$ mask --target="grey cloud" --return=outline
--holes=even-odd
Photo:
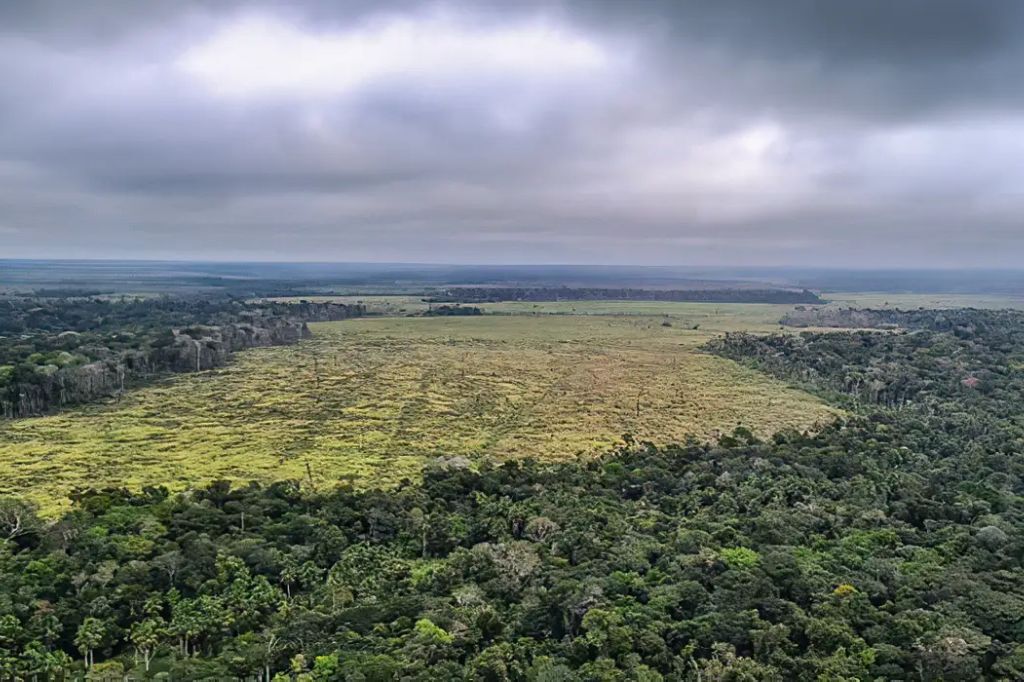
[[[1022,210],[1024,103],[1024,4],[1011,1],[926,0],[838,2],[678,1],[397,2],[134,1],[0,3],[0,253],[13,256],[169,257],[409,260],[887,265],[1016,265],[1024,245]],[[444,81],[407,77],[365,83],[344,95],[306,98],[289,95],[231,99],[206,91],[173,67],[180,52],[254,11],[280,17],[306,31],[348,31],[386,15],[416,18],[445,11],[481,31],[537,20],[587,38],[610,55],[613,64],[597,76],[548,79],[487,74]]]
[[[710,106],[725,100],[765,109],[818,115],[842,120],[850,118],[897,118],[953,110],[1018,109],[1024,96],[1017,84],[1024,76],[1024,5],[1013,0],[933,0],[821,2],[815,0],[688,2],[661,1],[622,4],[613,0],[605,3],[579,2],[572,5],[595,26],[632,32],[644,31],[645,41],[663,68],[683,74],[696,70],[703,90],[710,92],[701,103]]]

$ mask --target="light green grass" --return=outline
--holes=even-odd
[[[703,324],[717,330],[766,329],[777,328],[780,317],[793,309],[793,305],[643,301],[568,301],[534,302],[507,301],[502,302],[471,304],[482,309],[485,314],[506,315],[578,315],[662,317],[683,325]],[[277,302],[296,302],[302,300],[348,304],[364,303],[371,314],[393,316],[419,314],[431,306],[420,297],[401,295],[374,295],[328,296],[287,297],[262,299]]]
[[[937,309],[967,307],[997,309],[1009,308],[1016,309],[1024,309],[1024,297],[977,294],[902,294],[870,292],[839,292],[823,294],[823,298],[828,299],[833,306],[862,308]]]
[[[360,485],[388,485],[417,474],[425,461],[440,454],[471,457],[564,459],[609,450],[627,433],[659,443],[717,436],[742,424],[765,436],[783,427],[809,428],[830,418],[835,412],[815,398],[730,361],[701,353],[697,347],[719,331],[742,328],[776,330],[776,306],[672,304],[658,316],[564,315],[494,315],[460,318],[368,318],[312,325],[315,338],[295,346],[259,349],[238,354],[235,363],[219,371],[177,376],[132,392],[119,404],[89,406],[57,415],[0,424],[1,494],[28,495],[51,513],[66,503],[65,495],[78,486],[123,485],[134,489],[157,483],[181,489],[219,478],[246,480],[306,479],[308,464],[318,487],[348,478]]]
[[[676,316],[707,315],[717,309],[722,316],[741,324],[751,320],[761,323],[777,321],[786,311],[793,309],[791,305],[639,301],[559,301],[555,302],[506,302],[477,304],[487,313],[506,314],[575,314],[598,315],[663,315]],[[992,294],[921,294],[870,292],[832,292],[821,295],[833,306],[868,308],[951,308],[960,307],[1024,309],[1024,297]],[[324,302],[350,303],[361,302],[366,304],[372,313],[390,315],[417,313],[429,308],[420,296],[396,295],[365,295],[337,296],[325,295],[304,297],[285,297],[267,300],[285,302],[305,299]]]

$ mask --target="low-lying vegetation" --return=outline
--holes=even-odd
[[[127,393],[118,404],[89,406],[62,414],[5,423],[0,428],[1,492],[28,495],[52,514],[72,490],[101,482],[133,488],[161,484],[177,490],[220,478],[238,481],[298,478],[322,487],[347,477],[360,485],[392,485],[405,477],[416,477],[424,461],[440,455],[551,460],[605,452],[620,444],[624,434],[658,443],[713,438],[742,424],[764,437],[781,428],[808,428],[830,419],[835,412],[816,399],[730,361],[700,352],[698,347],[721,328],[760,328],[758,322],[730,317],[727,306],[718,314],[687,310],[678,317],[477,316],[462,318],[370,318],[311,325],[313,338],[294,345],[238,353],[233,363],[213,371],[179,376]],[[677,320],[673,327],[662,327],[663,318]]]

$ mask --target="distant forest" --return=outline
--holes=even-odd
[[[526,288],[510,287],[452,287],[426,298],[428,302],[480,303],[510,301],[531,301],[536,302],[578,300],[584,301],[605,300],[737,303],[814,304],[826,303],[814,293],[808,290],[764,289],[716,289],[670,290],[626,288],[587,288],[553,287]]]
[[[327,303],[250,304],[228,299],[210,301],[188,298],[124,299],[11,297],[0,299],[0,418],[15,418],[41,414],[65,406],[119,396],[131,385],[160,374],[206,370],[224,365],[235,351],[255,347],[293,343],[310,335],[306,322],[344,319],[365,314],[364,306]]]
[[[460,265],[333,263],[204,262],[67,260],[0,260],[0,292],[10,289],[24,293],[96,292],[229,293],[240,297],[367,293],[417,294],[427,287],[471,286],[556,287],[564,285],[599,288],[646,288],[687,290],[751,288],[826,291],[876,291],[933,293],[942,292],[1024,294],[1024,270],[858,270],[803,268],[559,265]]]
[[[836,308],[810,308],[791,311],[782,317],[781,324],[794,327],[814,327],[902,329],[923,329],[939,332],[953,332],[959,336],[985,335],[999,329],[1012,330],[1019,326],[1022,313],[1018,310],[1009,309],[999,310],[978,310],[969,308],[953,309],[917,309],[913,310]]]
[[[422,313],[426,316],[479,316],[483,314],[483,309],[473,306],[451,305],[440,305],[432,306]]]

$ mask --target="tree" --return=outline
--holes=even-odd
[[[33,676],[39,676],[43,679],[60,679],[66,673],[72,662],[71,658],[63,651],[53,651],[39,642],[31,642],[25,647],[23,655],[27,665],[27,672]]]
[[[428,535],[430,527],[426,514],[418,506],[409,511],[409,515],[413,531],[419,536],[420,552],[421,558],[426,559],[428,555]]]
[[[585,641],[594,646],[602,656],[612,657],[629,651],[632,643],[631,630],[627,628],[621,615],[615,611],[599,608],[592,608],[587,611],[582,620],[582,626],[585,633]]]
[[[37,532],[42,528],[42,523],[37,515],[38,507],[34,504],[18,498],[0,497],[0,539],[12,540],[22,536]]]
[[[413,635],[408,642],[407,646],[408,652],[412,659],[421,661],[427,664],[434,664],[449,656],[454,639],[452,635],[425,617],[417,620],[413,629]]]
[[[271,682],[271,668],[279,652],[282,643],[278,634],[271,629],[265,629],[259,635],[262,664],[263,664],[265,682]]]
[[[152,563],[162,572],[167,576],[169,585],[173,587],[175,583],[175,579],[179,571],[186,563],[185,558],[179,550],[172,550],[155,558]]]
[[[306,561],[300,564],[290,555],[280,573],[280,582],[285,585],[287,598],[291,599],[293,585],[305,589],[309,589],[316,585],[322,580],[323,572],[314,562]]]
[[[783,677],[778,670],[749,658],[737,656],[733,646],[721,643],[717,643],[712,646],[713,654],[711,659],[692,662],[698,679],[705,682],[782,682]]]
[[[87,617],[78,628],[75,639],[75,644],[79,651],[83,656],[87,667],[91,669],[94,663],[93,653],[95,649],[102,645],[107,633],[107,627],[100,619],[93,617]]]
[[[164,633],[164,623],[154,618],[148,618],[133,625],[130,632],[130,640],[143,658],[145,669],[148,673],[153,655]]]
[[[312,678],[317,682],[329,682],[335,679],[339,678],[341,669],[339,658],[337,654],[322,656],[317,656],[314,661],[314,665],[311,674]]]
[[[180,653],[184,658],[195,653],[194,639],[202,633],[204,626],[204,613],[197,599],[180,599],[172,602],[169,631],[178,637]]]
[[[292,596],[291,588],[293,584],[297,582],[299,575],[299,565],[293,558],[289,556],[280,573],[280,582],[286,587],[286,595],[290,600]]]

